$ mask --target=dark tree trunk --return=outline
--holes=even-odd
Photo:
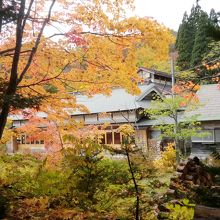
[[[40,31],[35,42],[35,44],[31,51],[30,55],[28,59],[27,63],[24,68],[21,72],[19,78],[18,75],[18,68],[21,51],[23,36],[24,28],[27,20],[30,14],[32,6],[35,0],[31,0],[27,9],[26,14],[25,11],[26,0],[21,0],[20,2],[20,6],[17,20],[16,25],[16,45],[14,49],[14,54],[13,58],[11,71],[10,78],[7,89],[6,90],[4,94],[3,102],[1,107],[2,109],[0,115],[0,140],[2,137],[3,133],[7,120],[8,115],[10,110],[12,98],[16,93],[18,85],[22,80],[25,74],[28,70],[32,62],[34,56],[40,43],[41,38],[45,27],[48,22],[50,21],[51,13],[53,7],[56,0],[52,0],[48,13],[48,14],[43,23]]]
[[[136,200],[136,205],[135,216],[135,220],[140,220],[140,197],[139,192],[138,185],[136,181],[135,174],[133,168],[132,163],[130,159],[129,151],[126,146],[126,154],[129,167],[130,172],[131,174],[133,183],[135,188]]]
[[[25,0],[21,0],[20,5],[20,7],[17,21],[16,38],[16,45],[13,59],[12,66],[9,83],[6,91],[4,95],[4,98],[2,106],[2,110],[0,116],[0,138],[2,138],[3,133],[7,120],[10,108],[10,101],[15,94],[16,93],[17,85],[18,74],[17,72],[22,44],[23,30],[22,26],[22,22],[24,17],[25,4]]]

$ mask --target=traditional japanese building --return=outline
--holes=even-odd
[[[151,101],[155,94],[160,95],[170,95],[171,91],[171,78],[170,74],[154,70],[143,68],[139,68],[138,73],[143,79],[142,83],[139,83],[140,95],[137,96],[129,94],[125,89],[119,88],[113,88],[110,96],[106,96],[101,94],[94,95],[92,98],[81,94],[75,94],[77,103],[86,106],[89,112],[69,112],[72,118],[77,121],[82,121],[86,125],[101,125],[104,123],[109,123],[109,125],[106,129],[103,139],[103,144],[120,145],[122,140],[121,134],[117,132],[117,128],[122,124],[128,123],[133,125],[136,130],[135,138],[137,144],[141,147],[148,147],[148,141],[159,136],[160,132],[152,128],[152,124],[151,120],[147,119],[143,112],[144,109],[149,108]],[[30,149],[31,152],[39,151],[44,152],[44,144],[43,140],[27,141],[27,136],[24,134],[16,138],[13,136],[7,147],[9,152],[14,152],[19,151],[21,152],[26,149]],[[13,121],[12,128],[17,128],[26,122],[25,117],[20,115],[13,115],[10,117]],[[39,113],[39,117],[46,117],[45,113]]]
[[[106,96],[102,94],[98,94],[91,97],[81,94],[75,94],[77,103],[86,106],[89,112],[70,112],[70,116],[77,121],[81,121],[86,125],[94,125],[99,126],[108,123],[108,125],[104,133],[102,143],[110,145],[120,145],[122,141],[122,136],[117,129],[122,124],[132,124],[135,128],[135,138],[137,146],[148,149],[152,140],[156,140],[156,146],[159,151],[160,142],[158,138],[161,134],[160,131],[155,129],[154,126],[158,121],[149,119],[143,112],[143,110],[149,108],[152,101],[156,94],[162,97],[171,95],[171,75],[163,72],[145,68],[139,68],[138,73],[143,79],[142,83],[139,83],[140,95],[130,95],[125,89],[119,88],[113,88],[112,92],[110,96]],[[201,154],[212,147],[220,147],[220,90],[217,84],[213,84],[211,85],[202,85],[200,89],[197,93],[198,98],[200,101],[200,107],[190,114],[197,114],[202,127],[202,132],[204,131],[210,135],[202,137],[192,137],[193,154],[199,153]],[[24,149],[31,149],[31,152],[39,151],[44,152],[45,148],[43,140],[39,140],[28,142],[25,135],[14,138],[13,137],[7,147],[9,152],[22,151]],[[18,127],[25,123],[26,119],[22,116],[11,115],[11,119],[13,120],[13,127]],[[43,113],[39,113],[39,117],[48,117]],[[172,123],[169,119],[167,123]]]
[[[171,96],[171,75],[166,73],[150,69],[144,68],[140,68],[137,73],[143,78],[143,82],[138,85],[141,93],[138,96],[129,94],[125,90],[121,88],[117,88],[113,89],[111,95],[107,96],[100,94],[95,95],[90,98],[84,95],[76,94],[77,103],[85,105],[89,109],[90,113],[80,112],[75,112],[71,114],[71,117],[78,121],[83,121],[87,125],[100,125],[104,123],[110,123],[110,126],[107,127],[105,134],[102,141],[103,144],[120,145],[122,141],[122,137],[120,133],[117,132],[118,127],[122,124],[128,123],[133,125],[135,128],[135,136],[136,144],[140,147],[145,148],[145,149],[149,147],[149,143],[151,139],[156,139],[160,136],[160,132],[152,127],[154,121],[150,120],[144,113],[143,115],[143,110],[149,108],[151,102],[156,95],[163,96]],[[159,148],[159,142],[158,145]]]

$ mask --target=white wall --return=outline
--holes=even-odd
[[[97,114],[93,114],[91,115],[85,115],[85,123],[88,124],[92,124],[97,123]]]
[[[113,113],[113,121],[118,122],[128,122],[129,120],[128,112],[115,112],[117,113]]]
[[[137,120],[136,111],[135,110],[133,111],[129,111],[129,121],[136,121]]]
[[[75,115],[77,116],[72,116],[73,119],[78,122],[80,121],[84,121],[84,119],[83,115]]]

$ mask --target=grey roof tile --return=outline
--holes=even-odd
[[[142,101],[138,99],[140,98],[143,93],[146,93],[146,91],[150,91],[154,87],[156,89],[161,91],[163,87],[164,87],[164,92],[167,92],[170,88],[169,84],[165,86],[165,87],[161,84],[161,85],[157,83],[152,83],[148,84],[140,84],[139,86],[141,93],[139,96],[133,95],[129,94],[126,90],[121,88],[117,88],[112,90],[112,94],[110,96],[106,96],[102,94],[98,94],[93,96],[94,97],[90,97],[83,95],[79,95],[81,94],[76,95],[76,100],[78,104],[82,104],[86,106],[89,110],[91,114],[93,113],[112,112],[128,110],[132,110],[141,108],[145,108],[149,107],[150,103],[150,100],[146,100]],[[77,111],[70,113],[73,115],[88,114],[88,113]]]
[[[199,115],[198,118],[199,121],[207,121],[220,120],[220,89],[218,84],[210,84],[208,85],[202,85],[200,89],[197,93],[198,98],[200,103],[198,104],[201,105],[199,108],[189,114],[197,114]]]

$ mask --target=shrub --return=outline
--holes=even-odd
[[[188,199],[182,199],[184,200],[180,201],[180,204],[167,204],[166,208],[170,210],[168,219],[174,220],[178,219],[179,220],[190,220],[194,219],[194,209],[195,205],[194,204],[190,204]]]
[[[159,169],[164,169],[168,171],[175,169],[176,165],[176,152],[174,148],[174,144],[172,143],[168,143],[168,145],[166,147],[165,151],[161,153],[161,158],[158,159],[154,161],[155,166]]]

